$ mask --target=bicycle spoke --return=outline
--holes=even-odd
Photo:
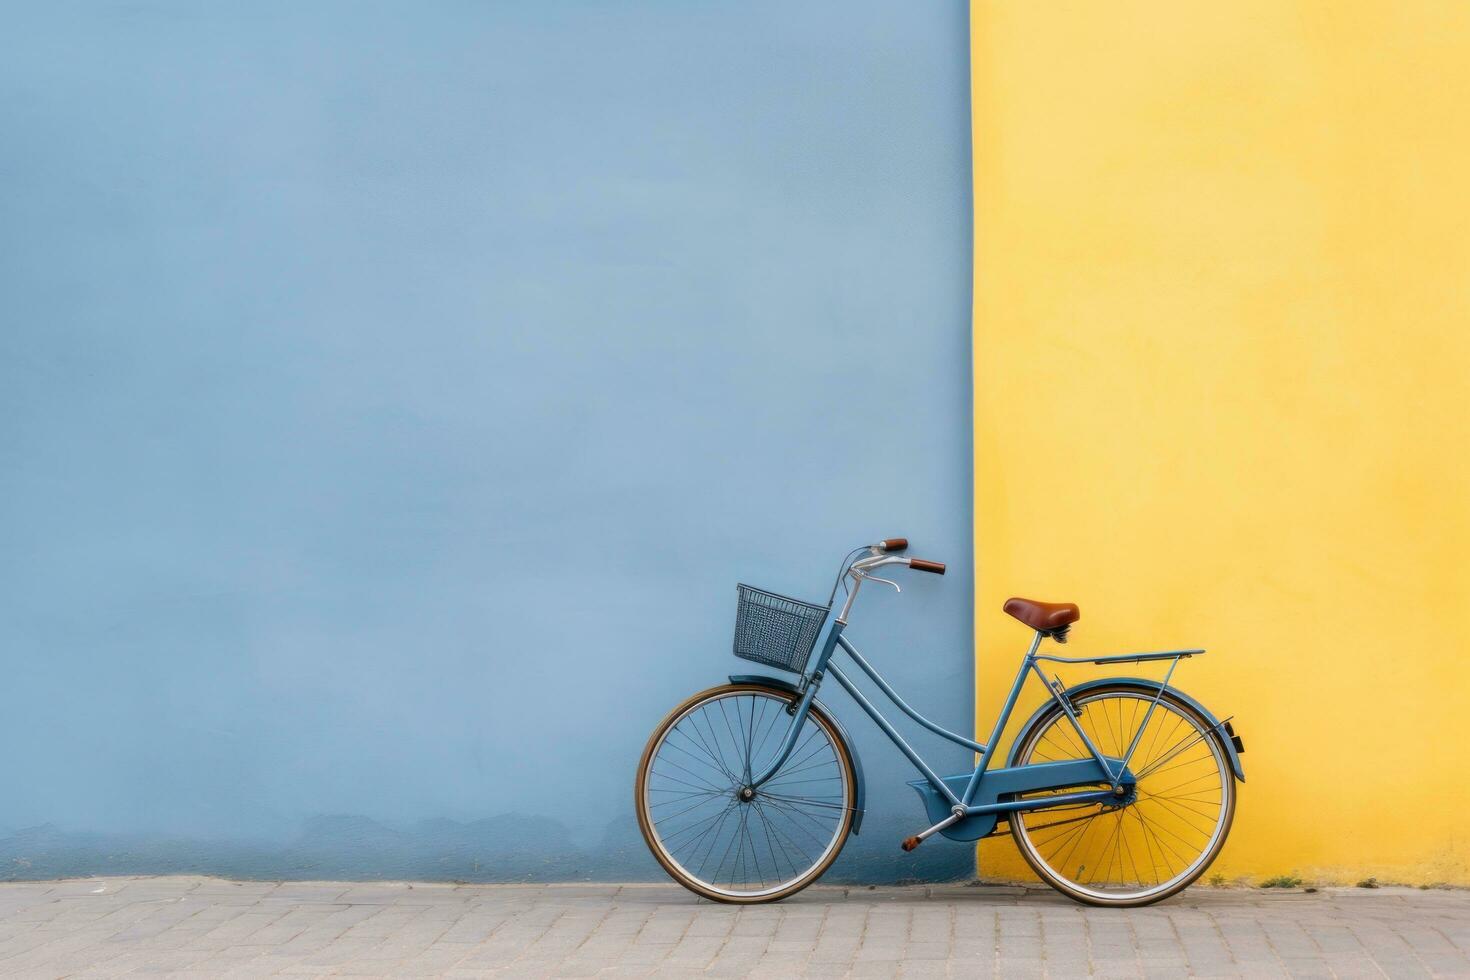
[[[699,788],[719,791],[721,787],[709,782],[702,776],[677,763],[667,758],[662,758],[660,761],[669,766],[682,772],[692,778],[699,781],[697,785]],[[673,779],[677,778],[659,773],[659,775],[665,775],[665,778]]]
[[[763,810],[758,804],[753,807],[760,818],[762,827],[772,859],[774,872],[779,875],[781,873],[777,857],[779,853],[775,841],[772,836],[770,824]],[[794,875],[796,868],[788,858],[788,864]]]
[[[792,826],[806,834],[816,843],[821,843],[821,835],[826,829],[828,823],[816,815],[791,804],[765,797],[764,802],[777,811],[787,816]]]
[[[808,806],[841,810],[848,808],[839,802],[831,802],[810,798],[797,798],[763,791],[759,794],[762,799],[781,801],[798,806]]]
[[[669,748],[682,753],[696,765],[703,765],[704,763],[699,756],[693,754],[683,747],[670,741]],[[716,764],[723,772],[723,767],[718,759],[705,752],[705,757]],[[675,732],[671,734],[684,734]],[[730,774],[726,773],[727,777]]]
[[[736,802],[732,799],[720,816],[720,823],[714,830],[714,837],[710,840],[710,845],[696,873],[701,875],[719,840],[719,832],[723,827],[725,821],[736,806]],[[695,846],[694,853],[698,854],[698,846]]]
[[[717,814],[703,821],[695,821],[688,824],[681,828],[673,829],[664,837],[665,842],[671,844],[682,835],[692,832],[706,826],[721,815]]]
[[[782,841],[788,852],[793,852],[800,857],[802,868],[810,867],[815,861],[817,855],[812,852],[810,848],[798,841],[789,831],[792,827],[790,817],[787,817],[787,829],[783,829],[773,818],[765,803],[761,803],[756,806],[758,811],[775,832],[777,837]],[[817,853],[820,854],[820,841],[818,841],[819,849]],[[797,862],[792,861],[794,868]],[[779,811],[775,816],[780,816]]]
[[[695,784],[664,773],[653,771],[653,774],[663,779],[683,785],[698,791],[707,791],[722,792],[724,791],[707,783]]]
[[[736,781],[736,776],[730,769],[722,754],[717,751],[718,740],[710,723],[710,719],[701,711],[698,717],[703,717],[710,735],[712,739],[705,741],[704,734],[699,731],[697,721],[691,718],[691,725],[701,744],[721,771],[732,784]],[[677,725],[674,730],[678,730]]]

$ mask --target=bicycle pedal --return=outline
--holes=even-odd
[[[911,852],[921,844],[923,839],[917,836],[912,836],[901,842],[901,848],[906,852]]]

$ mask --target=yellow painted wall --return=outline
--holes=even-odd
[[[1202,644],[1210,654],[1180,666],[1175,683],[1236,721],[1248,747],[1234,833],[1214,870],[1231,877],[1297,872],[1310,879],[1470,883],[1470,295],[1470,3],[1415,0],[1318,2],[975,2],[972,7],[975,258],[974,338],[978,729],[987,732],[1028,633],[999,610],[1008,594],[1081,604],[1068,654]],[[1009,838],[980,845],[982,875],[1024,876]]]

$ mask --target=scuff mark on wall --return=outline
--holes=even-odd
[[[399,827],[357,815],[324,815],[305,821],[298,835],[280,842],[226,841],[157,835],[128,835],[75,832],[48,825],[21,830],[0,839],[0,880],[36,880],[95,875],[202,874],[245,879],[317,880],[440,880],[489,883],[595,880],[663,880],[663,873],[652,860],[631,816],[610,820],[595,841],[580,840],[557,820],[543,815],[504,814],[476,821],[426,820]],[[948,880],[968,876],[973,866],[969,848],[956,845],[913,856],[901,855],[896,843],[912,822],[895,813],[866,826],[825,879],[828,883],[893,883],[923,880]]]

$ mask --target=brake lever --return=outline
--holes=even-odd
[[[894,588],[896,592],[901,593],[901,588],[898,583],[890,580],[868,574],[864,574],[864,578],[890,586]]]

